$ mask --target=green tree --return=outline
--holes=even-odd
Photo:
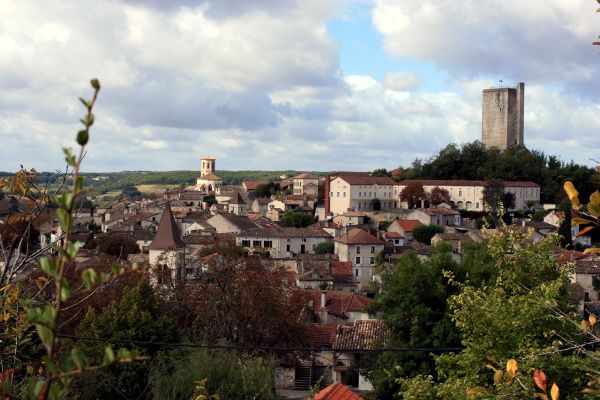
[[[426,200],[427,196],[424,189],[422,184],[417,183],[410,183],[405,187],[404,187],[400,193],[400,199],[403,201],[408,203],[408,207],[410,208],[421,207],[421,201]]]
[[[380,211],[381,209],[381,201],[377,198],[373,198],[375,199],[370,200],[369,204],[371,209],[375,211]]]
[[[426,380],[422,375],[418,380],[402,381],[404,398],[418,398],[417,389],[422,393],[435,394],[434,399],[464,399],[467,391],[480,394],[480,398],[532,398],[534,389],[532,380],[513,382],[500,372],[494,385],[494,370],[503,370],[508,360],[517,359],[520,369],[529,375],[534,369],[542,369],[561,389],[561,399],[581,398],[580,392],[585,384],[585,370],[593,364],[589,358],[581,357],[580,352],[563,349],[580,345],[587,340],[577,322],[573,321],[567,294],[567,287],[569,283],[569,266],[557,266],[554,254],[556,238],[546,238],[539,245],[531,242],[528,234],[508,228],[507,234],[494,236],[489,241],[488,250],[495,264],[498,276],[495,282],[478,287],[467,284],[459,285],[461,291],[448,299],[453,320],[459,332],[464,350],[458,353],[448,353],[436,357],[436,370],[433,379]]]
[[[114,302],[98,315],[90,310],[78,329],[78,336],[111,339],[115,340],[151,342],[179,342],[179,336],[178,330],[174,321],[164,310],[158,296],[147,280],[141,280],[137,286],[124,295],[122,299]],[[141,362],[129,365],[115,365],[101,371],[80,376],[73,384],[73,395],[80,399],[117,398],[133,398],[142,399],[149,398],[148,383],[148,372],[149,362]],[[95,359],[101,360],[103,356],[103,348],[94,342],[84,342],[80,345]],[[137,349],[152,356],[159,348],[144,346]]]
[[[268,182],[268,183],[261,185],[257,186],[255,193],[257,197],[262,198],[268,198],[272,196],[281,192],[281,188],[279,183],[272,182]]]
[[[504,197],[504,184],[502,180],[498,179],[490,179],[486,181],[485,187],[483,191],[483,198],[485,203],[491,207],[495,213],[498,209],[500,204],[501,204]]]
[[[316,245],[315,249],[315,253],[318,254],[333,254],[334,252],[334,245],[333,241],[325,241],[327,242],[322,242]]]
[[[391,177],[391,173],[386,170],[388,169],[382,168],[378,168],[380,169],[375,169],[371,174],[371,176],[380,177]]]
[[[195,389],[195,382],[206,380],[206,390],[210,393],[219,395],[221,399],[242,400],[248,399],[265,400],[276,399],[274,383],[274,363],[270,360],[255,356],[251,356],[224,351],[194,350],[186,350],[163,353],[158,356],[150,371],[150,382],[152,398],[168,400],[173,399],[191,399]]]
[[[288,210],[283,215],[281,220],[284,226],[289,227],[302,228],[314,223],[314,219],[312,215],[303,212],[299,212]]]
[[[132,185],[126,185],[121,191],[122,194],[129,197],[133,199],[136,199],[142,196],[142,193],[138,190],[136,186]]]
[[[209,208],[214,204],[217,203],[216,197],[213,195],[206,195],[202,197],[202,202],[206,203]]]
[[[431,240],[436,234],[445,232],[443,228],[437,225],[421,225],[413,229],[413,236],[415,240],[419,242],[427,245],[431,245]]]

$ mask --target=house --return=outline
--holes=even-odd
[[[366,312],[366,307],[372,300],[368,297],[354,292],[329,290],[295,289],[292,295],[292,301],[296,303],[300,302],[307,307],[305,317],[308,321],[312,321],[324,325],[335,324],[337,325],[349,323],[360,320],[367,320],[372,317]]]
[[[564,220],[564,212],[556,210],[552,210],[544,217],[543,221],[558,228],[559,228],[562,223]]]
[[[263,214],[261,215],[266,215],[269,208],[268,206],[272,199],[268,198],[257,198],[255,199],[254,199],[251,205],[251,210],[256,213]]]
[[[368,224],[369,220],[369,216],[366,212],[360,211],[347,211],[338,215],[333,218],[333,222],[344,227],[351,226],[363,225]]]
[[[398,183],[389,177],[371,176],[367,173],[341,173],[328,175],[325,182],[326,190],[326,214],[331,213],[335,215],[341,214],[349,210],[373,210],[377,208],[384,210],[397,208],[399,200],[398,196],[399,192],[398,187]],[[378,202],[379,207],[375,206]]]
[[[468,234],[464,233],[438,233],[433,236],[431,240],[431,245],[434,246],[441,242],[447,242],[451,244],[453,252],[459,254],[463,254],[464,243],[472,243],[473,239]]]
[[[242,183],[242,187],[248,194],[248,195],[252,196],[256,193],[256,189],[260,186],[268,184],[268,181],[258,180],[254,180],[256,181],[243,181]]]
[[[240,216],[230,213],[224,212],[222,213],[217,213],[208,219],[207,223],[216,229],[216,233],[240,233],[248,230],[260,228],[260,227],[245,216]]]
[[[600,287],[600,256],[589,256],[575,261],[575,269],[571,277],[571,281],[573,288],[573,292],[579,303],[579,310],[585,314],[590,312],[597,315],[600,311],[600,307],[599,303],[600,299],[599,293]]]
[[[327,220],[321,220],[310,226],[311,227],[317,227],[324,230],[325,232],[329,233],[332,237],[336,237],[339,236],[343,229],[344,228],[340,225],[335,223]]]
[[[388,232],[384,232],[382,235],[384,240],[388,243],[394,247],[402,247],[405,245],[405,241],[404,237],[400,233],[392,231]]]
[[[413,229],[423,224],[419,220],[413,219],[411,220],[395,220],[391,223],[387,229],[387,232],[394,232],[399,234],[403,236],[407,245],[413,241]]]
[[[356,320],[351,324],[345,325],[340,327],[337,333],[332,349],[338,356],[334,356],[333,381],[343,383],[347,382],[349,368],[354,365],[359,365],[363,353],[357,351],[364,350],[371,350],[383,347],[387,341],[389,336],[389,332],[385,325],[384,321],[375,319],[368,319],[364,320]],[[369,380],[359,372],[357,386],[359,390],[372,390],[373,386]]]
[[[293,184],[293,194],[296,195],[310,194],[316,197],[318,196],[318,177],[310,173],[302,173],[292,178]]]
[[[417,220],[426,225],[451,226],[461,226],[461,213],[455,210],[444,208],[428,208],[426,209],[416,209],[411,211],[407,216],[408,219]]]
[[[243,199],[238,191],[235,191],[232,195],[228,203],[228,212],[240,216],[246,214],[247,210],[247,204]]]
[[[484,195],[487,184],[485,181],[475,180],[405,180],[400,182],[400,192],[406,187],[411,184],[422,185],[426,193],[430,193],[434,187],[438,187],[447,190],[450,195],[450,199],[458,209],[480,211],[484,211]],[[532,182],[510,181],[503,181],[504,193],[513,193],[515,200],[515,207],[509,210],[520,210],[529,209],[530,205],[539,204],[541,190],[539,185]],[[408,204],[403,201],[402,208],[408,208]]]
[[[243,247],[251,253],[259,253],[268,254],[272,258],[290,258],[297,254],[315,254],[315,249],[318,244],[330,241],[331,238],[329,234],[320,229],[310,228],[278,228],[274,229],[254,229],[242,232],[236,236],[236,244]]]
[[[345,262],[332,260],[328,260],[328,268],[313,268],[296,275],[296,284],[299,288],[310,289],[330,289],[344,291],[355,291],[358,287],[358,283],[353,274],[352,269],[352,264],[349,262]]]
[[[373,269],[376,265],[375,258],[379,253],[383,252],[385,242],[361,229],[356,228],[352,228],[346,234],[339,237],[334,240],[334,251],[339,257],[339,261],[348,261],[352,263],[354,271],[354,275],[359,281],[362,289],[368,289],[373,275]]]

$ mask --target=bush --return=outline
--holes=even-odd
[[[314,223],[314,217],[306,213],[293,211],[290,210],[285,212],[282,218],[282,222],[284,226],[289,227],[302,228]]]
[[[318,254],[330,254],[334,253],[334,243],[331,241],[328,241],[317,244],[315,248],[315,253]]]
[[[435,234],[444,232],[443,228],[437,225],[421,225],[413,229],[413,236],[416,241],[423,243],[427,245],[431,245],[431,240]]]
[[[150,385],[153,399],[191,399],[196,386],[194,382],[206,379],[205,387],[208,393],[219,395],[221,399],[263,399],[267,400],[276,399],[274,383],[274,365],[270,360],[257,357],[250,357],[226,351],[196,350],[183,349],[162,354],[156,358],[156,362],[150,372]]]

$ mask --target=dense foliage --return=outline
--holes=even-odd
[[[561,185],[567,180],[572,181],[584,198],[588,198],[591,193],[600,187],[600,176],[594,174],[594,169],[571,162],[563,162],[555,156],[545,154],[535,150],[530,150],[523,147],[512,147],[504,151],[496,149],[486,149],[482,142],[476,141],[459,146],[455,144],[448,145],[436,155],[426,161],[416,159],[410,167],[401,172],[400,179],[449,179],[486,180],[495,179],[509,181],[532,181],[541,185],[541,201],[547,203],[558,203],[564,196]]]
[[[284,213],[281,221],[284,226],[288,227],[292,227],[299,228],[306,227],[314,222],[314,217],[308,213],[289,210]]]
[[[435,235],[439,233],[443,233],[444,231],[443,227],[436,225],[419,225],[413,229],[413,236],[414,240],[427,245],[431,245],[431,240]]]

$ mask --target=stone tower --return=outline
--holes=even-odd
[[[520,82],[516,88],[492,88],[483,90],[482,121],[482,141],[487,148],[495,147],[503,150],[515,145],[524,145],[524,83]]]
[[[210,173],[214,174],[215,173],[215,169],[216,159],[211,157],[205,157],[201,159],[201,166],[200,173],[201,171],[200,177],[204,177],[206,175]]]

